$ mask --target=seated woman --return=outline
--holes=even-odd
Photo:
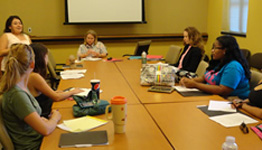
[[[5,68],[5,72],[1,79],[0,92],[3,96],[2,103],[2,107],[3,121],[8,132],[14,145],[15,149],[24,150],[38,150],[40,146],[43,136],[49,135],[55,129],[58,122],[61,118],[61,114],[57,110],[53,110],[49,118],[48,119],[40,117],[41,111],[40,107],[35,99],[28,90],[27,85],[28,79],[30,74],[33,70],[34,66],[34,53],[30,46],[23,44],[17,44],[11,46],[8,54]]]
[[[258,86],[257,86],[252,90],[251,91],[249,95],[248,99],[242,100],[237,99],[233,100],[232,108],[241,108],[251,114],[261,119],[262,119],[262,99],[261,101],[262,93],[262,80],[261,80]]]
[[[42,108],[42,112],[41,116],[43,116],[47,118],[50,113],[53,101],[60,101],[64,100],[69,97],[80,92],[83,92],[79,88],[66,92],[59,91],[55,91],[49,86],[45,80],[47,72],[48,54],[48,50],[44,45],[36,43],[35,45],[34,43],[30,45],[32,48],[35,54],[35,66],[33,72],[30,73],[28,84],[28,89],[38,102],[41,108]]]
[[[93,57],[102,58],[107,56],[108,54],[106,48],[102,42],[98,41],[97,37],[97,33],[93,30],[88,30],[84,38],[84,43],[80,45],[77,54],[77,56],[81,58],[89,57]]]
[[[204,76],[192,79],[184,78],[181,79],[180,84],[185,86],[189,88],[197,88],[203,91],[208,93],[217,94],[223,96],[237,96],[242,99],[248,98],[249,92],[249,85],[250,73],[248,65],[246,60],[242,54],[240,50],[237,42],[235,38],[231,36],[221,36],[216,39],[213,45],[212,52],[212,58],[207,69]]]
[[[173,66],[178,67],[178,69],[185,70],[191,72],[195,72],[201,60],[205,53],[204,48],[202,41],[202,37],[200,33],[196,28],[192,27],[189,27],[185,29],[183,33],[184,39],[183,37],[184,44],[185,46],[183,51],[179,58],[178,62]]]

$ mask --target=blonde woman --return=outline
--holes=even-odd
[[[90,57],[102,58],[107,56],[108,54],[106,48],[102,42],[98,41],[97,37],[97,33],[93,30],[88,30],[86,34],[85,35],[84,39],[84,43],[80,45],[77,54],[77,56],[81,58]]]
[[[41,109],[34,97],[30,93],[27,87],[28,79],[30,74],[34,68],[34,54],[32,49],[28,45],[22,44],[18,44],[10,46],[10,51],[7,57],[6,70],[1,80],[0,92],[3,94],[2,105],[3,120],[5,125],[14,145],[15,149],[24,150],[35,150],[39,149],[43,136],[48,135],[55,129],[58,122],[61,118],[61,114],[57,110],[53,110],[51,114],[49,119],[44,118],[40,117]]]
[[[188,27],[186,29],[185,28],[183,33],[184,39],[183,37],[184,44],[185,46],[183,51],[179,58],[178,62],[173,66],[177,67],[181,70],[185,70],[191,72],[195,72],[201,60],[205,53],[203,44],[202,37],[199,31],[194,27]]]

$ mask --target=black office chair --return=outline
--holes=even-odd
[[[240,49],[243,55],[246,59],[249,64],[250,62],[250,58],[251,54],[250,50],[246,49]]]
[[[137,44],[136,48],[134,52],[134,54],[125,54],[121,57],[130,56],[141,56],[142,52],[145,51],[148,55],[148,52],[150,45],[152,41],[151,40],[147,40],[145,41],[139,41]]]
[[[47,66],[49,74],[47,79],[51,80],[50,81],[50,84],[52,85],[50,85],[52,89],[56,90],[60,81],[61,78],[60,75],[58,75],[50,62],[48,62]]]
[[[262,53],[257,53],[253,54],[250,58],[250,67],[256,68],[257,69],[261,71],[262,67]]]

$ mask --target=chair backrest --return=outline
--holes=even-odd
[[[179,57],[179,55],[182,49],[181,47],[174,45],[170,45],[169,51],[167,53],[165,58],[165,62],[169,64],[175,64],[177,61]]]
[[[48,48],[48,62],[54,67],[52,68],[56,68],[56,62],[50,50]]]
[[[251,72],[251,78],[249,83],[250,85],[250,89],[254,89],[258,84],[261,79],[262,81],[262,73],[255,70],[250,70]]]
[[[206,61],[202,60],[201,60],[197,68],[196,73],[198,76],[203,76],[206,71],[207,66],[208,68],[208,63]]]
[[[250,58],[251,54],[250,50],[246,49],[240,49],[243,55],[246,59],[248,63],[250,62]]]
[[[58,75],[56,73],[55,69],[52,64],[51,62],[48,62],[47,66],[48,70],[49,73],[51,78],[56,78],[54,79],[58,78]]]
[[[3,121],[2,108],[2,95],[0,95],[0,141],[4,149],[5,150],[14,150],[14,146],[10,137],[6,129]]]
[[[134,56],[141,56],[142,52],[145,51],[148,55],[148,50],[152,41],[151,40],[147,40],[145,41],[139,41],[137,44],[136,48],[134,52]]]
[[[257,53],[253,54],[250,58],[250,67],[251,67],[261,70],[262,68],[262,53]]]

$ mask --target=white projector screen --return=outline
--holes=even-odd
[[[145,23],[144,10],[144,0],[65,0],[65,9],[66,15],[65,20],[65,24],[70,24],[95,23]]]

